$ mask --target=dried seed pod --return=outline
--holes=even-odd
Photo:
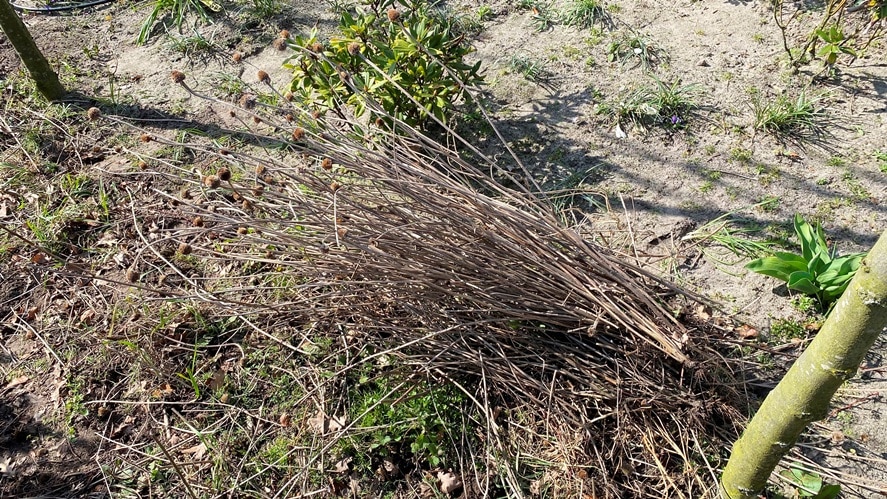
[[[264,192],[264,188],[262,185],[258,185],[254,187],[253,186],[252,191],[255,196],[261,196]]]
[[[244,211],[248,211],[252,209],[252,204],[249,200],[245,199],[242,202],[242,208]]]
[[[334,181],[329,185],[330,189],[334,192],[338,191],[342,186],[339,182],[335,181]]]
[[[323,52],[324,48],[323,44],[322,44],[318,42],[313,44],[310,48],[312,52],[319,54]]]
[[[221,181],[229,182],[231,179],[231,174],[230,170],[226,167],[222,167],[220,168],[219,168],[216,174]]]
[[[178,253],[182,255],[187,255],[191,253],[192,252],[192,248],[188,243],[182,242],[178,247]]]
[[[261,164],[257,164],[255,168],[255,171],[256,175],[261,175],[265,172],[266,168],[265,166]]]
[[[271,83],[271,80],[269,74],[263,70],[258,70],[257,74],[257,78],[259,82],[269,84]]]
[[[237,233],[240,235],[244,235],[248,234],[248,229],[245,227],[240,227],[237,229]]]
[[[221,182],[218,176],[214,175],[209,175],[203,178],[203,184],[207,187],[213,189],[219,187]]]
[[[136,282],[139,278],[140,276],[138,272],[134,269],[132,268],[128,268],[125,275],[127,281],[132,283]]]
[[[154,139],[153,138],[150,134],[144,133],[140,135],[140,141],[145,143],[150,142]]]
[[[283,39],[287,39],[290,37],[290,33],[288,30],[284,29],[282,29],[279,34],[279,37]]]
[[[293,139],[297,141],[301,140],[304,137],[305,133],[304,129],[298,127],[293,130],[292,135]]]
[[[182,71],[175,70],[171,72],[171,78],[174,83],[179,84],[183,83],[185,79],[185,75]]]
[[[329,158],[324,158],[321,162],[321,167],[325,170],[331,170],[333,166],[333,161]]]
[[[87,116],[90,121],[95,121],[101,117],[101,110],[96,107],[90,107],[87,111]]]
[[[255,96],[248,94],[244,94],[239,101],[240,106],[248,110],[255,108],[256,100]]]
[[[235,51],[232,55],[232,61],[236,63],[240,62],[242,59],[242,54],[239,52]]]
[[[395,22],[399,20],[401,15],[399,11],[395,8],[390,8],[387,12],[387,16],[390,22]]]
[[[195,216],[193,220],[192,221],[192,226],[197,227],[203,227],[204,225],[204,221],[202,217],[200,216]]]
[[[294,96],[292,92],[291,91],[287,91],[284,95],[284,99],[288,102],[290,102],[293,100]]]
[[[144,170],[148,168],[148,164],[145,161],[141,160],[140,160],[137,165],[139,169]]]
[[[357,42],[352,42],[347,46],[347,50],[349,54],[353,56],[358,54],[360,52],[361,44]]]
[[[223,148],[222,147],[219,151],[219,154],[223,156],[226,156],[231,154],[231,151],[227,149]]]
[[[276,38],[273,43],[272,41],[272,46],[278,50],[281,51],[285,50],[287,46],[286,39],[282,38]]]

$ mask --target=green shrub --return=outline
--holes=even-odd
[[[469,66],[462,59],[472,51],[464,36],[458,35],[454,20],[443,15],[433,7],[418,0],[371,0],[362,4],[364,10],[341,13],[339,34],[322,44],[315,29],[310,35],[296,37],[292,44],[298,53],[287,61],[286,67],[294,72],[290,90],[309,107],[330,109],[342,113],[343,104],[359,117],[370,111],[370,118],[387,120],[392,116],[412,126],[421,126],[431,115],[445,122],[455,105],[465,95],[464,86],[481,83],[480,62]],[[384,112],[371,110],[371,103],[378,105]]]

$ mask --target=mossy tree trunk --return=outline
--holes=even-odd
[[[35,43],[28,30],[11,5],[8,0],[0,0],[0,28],[7,36],[35,82],[40,93],[49,100],[57,100],[65,95],[66,91],[59,81],[57,74],[53,71],[46,59]]]
[[[770,475],[786,452],[794,445],[799,435],[809,423],[822,419],[827,415],[830,401],[837,390],[843,383],[854,376],[865,355],[878,337],[887,327],[887,231],[885,231],[867,256],[845,292],[838,301],[818,334],[763,403],[734,447],[721,480],[722,496],[732,499],[754,499],[765,487]]]

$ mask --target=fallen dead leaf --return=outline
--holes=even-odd
[[[745,324],[743,324],[736,328],[735,331],[740,338],[745,339],[755,338],[759,335],[757,329]]]
[[[207,447],[203,442],[197,445],[180,451],[184,454],[188,454],[192,455],[193,459],[198,460],[202,459],[205,455],[207,451]]]
[[[441,482],[440,489],[444,494],[450,494],[462,487],[462,483],[458,476],[450,472],[444,472],[440,471],[437,475],[438,480]]]
[[[15,378],[8,383],[5,388],[7,390],[11,389],[26,382],[30,379],[28,376],[23,375],[16,378]]]
[[[211,378],[208,383],[209,390],[217,390],[223,388],[225,383],[225,370],[219,369],[214,372]]]
[[[336,463],[332,471],[335,473],[344,473],[349,471],[350,464],[352,461],[352,457],[346,457]]]

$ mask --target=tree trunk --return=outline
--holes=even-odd
[[[887,231],[885,231],[863,261],[857,273],[825,322],[821,330],[772,392],[768,395],[739,440],[735,444],[721,480],[722,496],[732,499],[755,499],[766,485],[770,475],[786,452],[794,445],[799,435],[809,423],[826,417],[831,398],[843,383],[854,376],[865,355],[878,337],[887,327]]]
[[[0,0],[0,28],[7,36],[35,82],[40,93],[49,100],[57,100],[65,95],[66,91],[59,81],[57,74],[53,71],[42,53],[36,45],[27,28],[10,4],[8,0]]]

